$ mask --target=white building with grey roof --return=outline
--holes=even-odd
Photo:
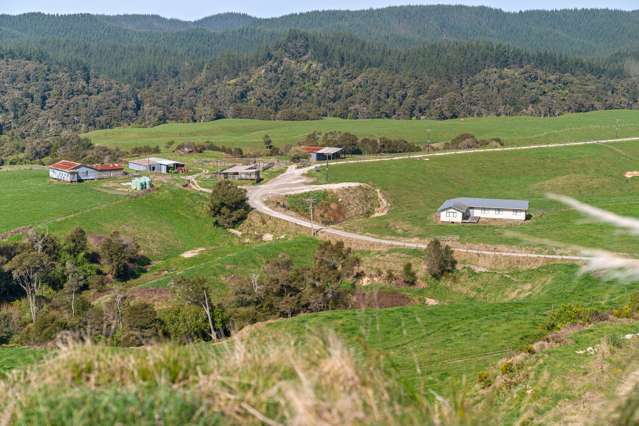
[[[446,223],[477,223],[481,218],[490,219],[518,221],[525,221],[529,207],[529,201],[522,200],[489,199],[479,198],[456,198],[445,201],[438,210],[440,217],[440,221]]]

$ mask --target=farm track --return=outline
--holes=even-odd
[[[331,227],[324,227],[305,219],[272,209],[266,204],[266,200],[272,196],[297,194],[322,190],[347,188],[361,185],[361,183],[344,183],[321,185],[314,185],[306,174],[323,165],[316,165],[298,169],[294,166],[290,166],[285,173],[262,185],[247,187],[249,203],[254,209],[261,213],[311,230],[315,235],[320,234],[356,242],[361,242],[379,246],[419,249],[427,248],[427,242],[411,242],[394,239],[383,238],[351,232]],[[542,149],[554,149],[578,146],[617,143],[639,141],[639,137],[567,143],[509,147],[479,150],[453,151],[434,153],[375,158],[371,159],[341,161],[332,163],[329,167],[351,164],[355,164],[412,159],[426,159],[443,156],[481,154],[510,151],[520,151]],[[455,252],[476,255],[555,260],[579,262],[588,261],[590,257],[570,255],[537,253],[452,247]],[[197,182],[198,175],[190,176],[191,187],[198,191],[211,193],[211,191],[201,187]]]

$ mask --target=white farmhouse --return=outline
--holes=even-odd
[[[441,222],[454,223],[477,223],[481,218],[518,221],[525,221],[529,207],[529,202],[525,200],[510,200],[494,199],[472,198],[454,198],[446,201],[438,210]]]

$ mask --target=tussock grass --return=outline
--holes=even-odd
[[[443,401],[431,403],[407,391],[390,375],[368,363],[360,360],[333,333],[306,336],[302,342],[284,334],[271,334],[212,345],[181,346],[163,345],[131,350],[123,350],[85,343],[72,343],[62,346],[54,356],[27,369],[14,371],[0,386],[0,411],[5,413],[1,420],[7,424],[112,424],[116,423],[155,424],[253,424],[330,425],[373,424],[437,424],[464,421],[456,402]]]

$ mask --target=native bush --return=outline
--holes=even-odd
[[[426,264],[428,273],[434,278],[439,279],[448,273],[454,272],[456,268],[456,261],[454,257],[453,250],[447,245],[442,245],[440,241],[435,239],[428,243],[426,251]]]
[[[246,219],[251,209],[247,201],[246,191],[240,188],[228,181],[218,181],[211,193],[208,206],[209,213],[213,220],[214,225],[225,228],[232,228],[238,225]]]

